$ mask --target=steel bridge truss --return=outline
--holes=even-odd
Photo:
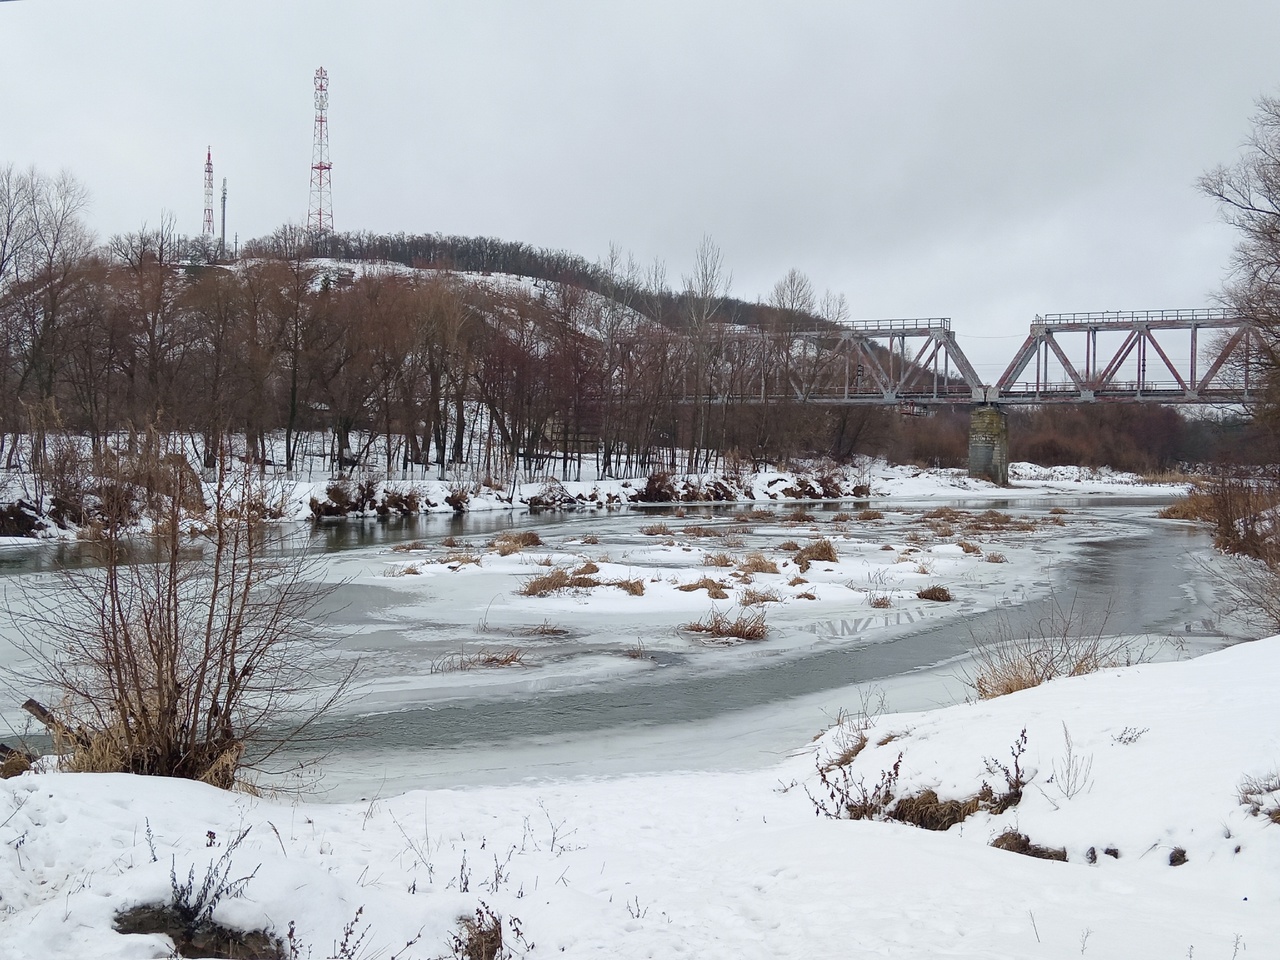
[[[1254,399],[1254,391],[1260,384],[1261,360],[1269,354],[1257,327],[1234,312],[1215,309],[1060,314],[1037,316],[1029,335],[995,386],[988,389],[988,402],[1004,404],[1078,403],[1104,401],[1174,403],[1242,403]],[[1105,344],[1119,342],[1111,354],[1099,348],[1100,333]],[[1071,338],[1072,352],[1064,348],[1064,336]]]
[[[724,342],[722,357],[735,356],[739,369],[749,364],[755,372],[741,379],[752,386],[714,390],[717,398],[760,402],[793,401],[834,404],[900,405],[906,407],[958,403],[984,402],[986,389],[956,341],[948,318],[930,318],[848,322],[828,328],[741,332]]]

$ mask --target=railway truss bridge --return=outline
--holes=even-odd
[[[712,400],[742,403],[799,402],[843,405],[866,404],[892,406],[911,414],[942,405],[965,405],[971,408],[970,473],[1007,485],[1007,406],[1071,403],[1249,404],[1263,384],[1262,369],[1270,350],[1254,322],[1226,309],[1191,309],[1037,315],[1026,338],[994,385],[983,383],[945,318],[856,321],[825,328],[786,331],[780,348],[777,333],[745,331],[727,335],[721,349],[736,371],[756,371],[735,377],[723,390],[712,387]]]

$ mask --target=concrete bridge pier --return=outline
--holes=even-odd
[[[971,478],[985,479],[1002,486],[1008,486],[1008,418],[1004,411],[995,405],[981,405],[972,407],[969,440],[969,474]]]

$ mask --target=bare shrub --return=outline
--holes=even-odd
[[[249,756],[258,764],[291,742],[301,742],[312,723],[339,699],[351,682],[351,670],[323,660],[327,645],[310,616],[323,592],[306,557],[267,557],[259,524],[261,492],[252,469],[231,477],[223,470],[203,531],[192,539],[180,529],[181,496],[172,497],[157,520],[149,558],[130,558],[122,526],[109,523],[98,546],[101,567],[64,570],[48,585],[24,590],[20,608],[7,611],[22,628],[14,642],[27,662],[6,672],[9,688],[29,687],[53,697],[57,715],[30,699],[27,707],[50,729],[65,768],[83,771],[124,772],[195,779],[229,789]],[[188,474],[175,470],[170,482],[180,489]]]
[[[676,589],[682,592],[693,592],[704,588],[711,599],[727,599],[726,584],[722,582],[703,576],[697,581],[685,584],[678,585]]]
[[[945,586],[939,585],[931,585],[920,589],[917,593],[918,598],[938,602],[950,602],[953,598],[951,592]]]
[[[838,556],[834,544],[828,539],[822,538],[796,551],[794,559],[802,572],[807,572],[812,562],[838,562]]]
[[[713,642],[756,641],[763,640],[768,633],[764,613],[742,613],[734,619],[727,614],[714,610],[709,616],[702,620],[686,624],[681,628],[689,632],[707,634]]]
[[[964,680],[982,700],[1037,686],[1057,677],[1083,675],[1107,668],[1131,663],[1142,658],[1141,652],[1135,655],[1123,638],[1105,636],[1107,610],[1091,616],[1071,605],[1063,608],[1054,597],[1050,602],[1050,609],[1025,636],[1016,633],[1007,617],[998,620],[996,635],[977,644],[973,650],[974,666]]]

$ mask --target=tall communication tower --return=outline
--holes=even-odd
[[[225,237],[226,229],[227,179],[224,177],[222,184],[221,201],[221,230],[218,254],[220,259],[225,259],[226,253]]]
[[[315,102],[314,141],[309,207],[307,222],[308,229],[317,235],[331,232],[333,228],[332,220],[329,151],[327,120],[328,96],[328,79],[326,70],[322,67],[317,69],[314,76]]]
[[[214,198],[214,191],[213,168],[211,157],[211,146],[207,149],[206,163],[204,169],[205,178],[204,187],[204,210],[202,234],[210,237],[214,236],[214,214],[213,210]]]

